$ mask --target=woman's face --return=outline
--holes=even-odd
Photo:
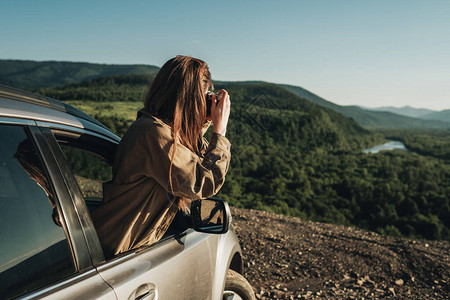
[[[204,96],[209,91],[211,87],[210,84],[210,80],[209,82],[208,77],[204,76],[204,77],[202,81],[202,89]],[[212,117],[210,116],[206,116],[205,124],[212,120]],[[206,96],[205,99],[206,101]],[[209,124],[208,125],[209,127]]]
[[[202,81],[202,86],[203,92],[205,95],[207,91],[208,92],[210,88],[210,82],[206,76],[205,75]]]

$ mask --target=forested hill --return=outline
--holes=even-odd
[[[26,89],[42,87],[56,87],[100,77],[117,75],[132,74],[156,74],[159,68],[155,66],[145,65],[124,65],[100,64],[80,62],[39,61],[15,60],[8,60],[0,59],[0,84],[2,84],[18,88]]]
[[[260,143],[273,143],[278,145],[293,146],[305,150],[309,150],[321,147],[331,150],[348,150],[363,147],[373,143],[376,138],[374,134],[364,129],[354,121],[332,110],[321,107],[297,96],[274,84],[264,83],[215,83],[215,89],[225,88],[232,96],[234,117],[230,124],[230,137],[235,140],[235,144],[247,144],[256,139]]]
[[[316,147],[324,147],[338,150],[360,148],[372,144],[378,137],[361,127],[354,121],[330,109],[324,108],[299,97],[274,84],[258,82],[215,82],[215,90],[225,88],[232,95],[233,107],[233,119],[230,123],[231,130],[229,131],[236,145],[257,138],[261,142],[271,141],[278,144],[299,146],[303,149],[312,149]],[[153,79],[154,75],[121,75],[98,78],[61,87],[36,89],[35,92],[60,100],[77,100],[98,102],[141,102],[144,93]]]

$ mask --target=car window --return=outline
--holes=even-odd
[[[60,132],[54,132],[58,142],[71,169],[76,179],[88,207],[92,211],[100,205],[103,197],[103,189],[102,184],[112,179],[112,162],[114,155],[116,144],[110,142],[96,137],[85,134],[71,134]]]
[[[42,287],[75,273],[75,267],[68,241],[59,216],[56,197],[33,141],[27,133],[26,127],[0,124],[0,267],[0,299],[16,297]]]

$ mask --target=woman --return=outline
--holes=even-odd
[[[178,56],[165,63],[154,80],[145,99],[144,108],[138,112],[138,118],[129,128],[119,144],[113,167],[113,180],[104,184],[104,196],[102,205],[93,213],[93,218],[101,243],[106,255],[113,255],[146,245],[152,244],[163,236],[179,209],[187,211],[192,200],[209,197],[217,193],[224,182],[231,158],[229,141],[225,136],[230,110],[230,98],[225,90],[220,90],[220,101],[212,95],[211,116],[207,116],[206,94],[211,87],[211,76],[207,64],[201,60],[185,56]],[[213,131],[209,144],[202,136],[212,121]]]

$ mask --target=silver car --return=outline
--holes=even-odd
[[[193,203],[190,215],[178,214],[164,238],[155,244],[112,257],[105,257],[89,213],[101,205],[102,193],[102,183],[110,179],[112,163],[119,138],[103,125],[88,115],[62,102],[0,85],[0,299],[18,298],[35,299],[255,299],[251,286],[242,276],[243,266],[241,250],[231,222],[231,216],[227,203],[219,199],[199,200]]]

